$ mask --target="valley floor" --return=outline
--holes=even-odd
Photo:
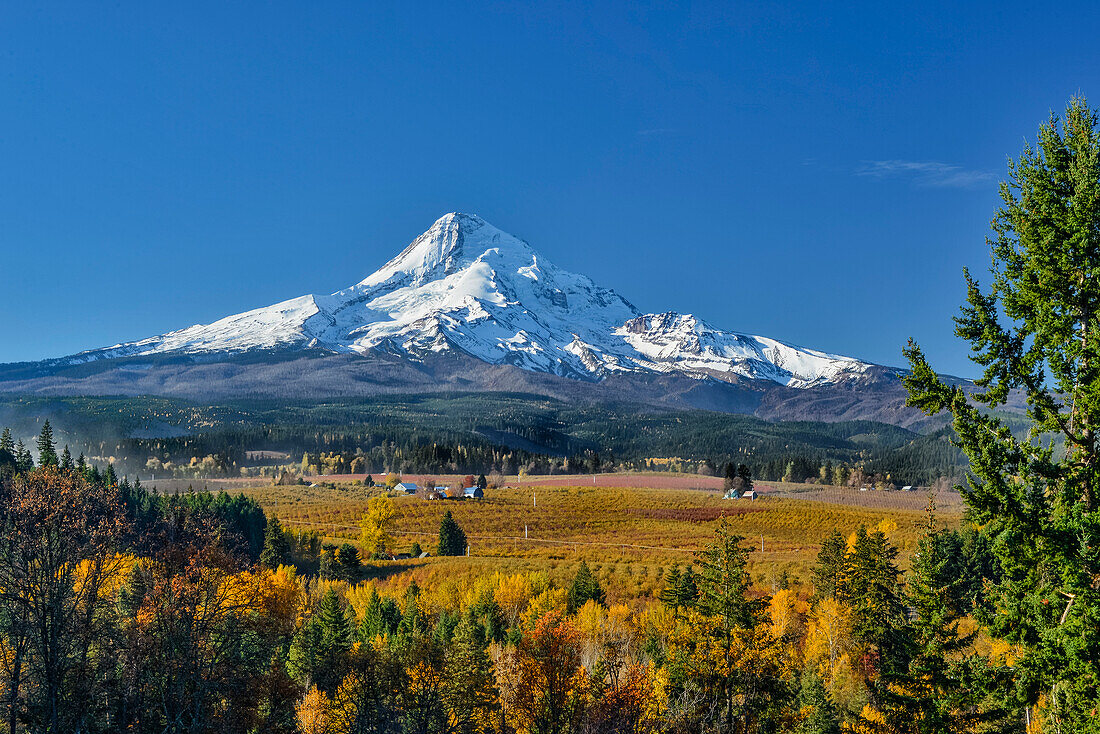
[[[768,482],[756,484],[761,496],[756,501],[722,499],[720,478],[678,474],[606,474],[593,476],[508,477],[501,488],[487,490],[484,500],[434,500],[392,493],[394,513],[390,526],[394,550],[401,554],[417,543],[434,557],[372,563],[368,574],[383,585],[403,586],[413,579],[422,587],[432,587],[489,572],[544,571],[562,582],[572,577],[582,559],[595,567],[612,601],[655,596],[667,568],[691,565],[695,552],[711,540],[722,518],[753,547],[749,569],[760,584],[773,587],[781,579],[809,585],[811,567],[824,538],[835,528],[848,535],[862,525],[888,527],[890,540],[899,547],[904,568],[926,521],[927,493],[889,492]],[[358,542],[360,523],[371,497],[387,493],[383,488],[366,488],[348,476],[310,477],[316,485],[250,486],[236,480],[224,488],[253,497],[288,530],[318,531],[328,543]],[[441,517],[449,509],[468,537],[469,558],[435,558],[434,553]],[[957,492],[937,496],[939,523],[957,526],[963,509]],[[435,476],[441,484],[456,478]],[[425,477],[404,477],[421,483]]]

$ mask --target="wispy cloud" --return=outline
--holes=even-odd
[[[959,166],[936,161],[877,160],[864,162],[856,171],[856,175],[878,178],[909,178],[915,185],[933,187],[968,188],[987,183],[997,178],[993,172],[968,169]]]

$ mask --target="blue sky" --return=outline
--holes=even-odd
[[[1100,14],[1092,4],[979,3],[604,4],[601,10],[569,5],[384,3],[12,4],[0,20],[0,361],[40,359],[168,331],[306,293],[332,293],[372,272],[446,211],[470,211],[527,240],[551,260],[614,288],[645,311],[691,311],[715,325],[896,365],[907,336],[917,337],[940,370],[973,375],[950,320],[963,296],[961,268],[987,270],[986,234],[1008,155],[1016,156],[1047,115],[1080,91],[1100,104]]]

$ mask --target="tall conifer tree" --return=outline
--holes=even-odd
[[[944,532],[936,527],[934,501],[930,500],[925,534],[919,542],[908,581],[906,599],[914,617],[904,632],[909,652],[908,666],[898,672],[887,672],[872,685],[878,715],[874,720],[884,719],[886,731],[919,734],[963,734],[973,731],[1003,731],[1009,723],[1004,706],[990,703],[989,691],[997,676],[1006,672],[991,666],[990,661],[968,653],[978,632],[963,633],[959,628],[963,615],[953,602],[955,588],[964,583],[964,578],[945,573],[951,561],[944,551],[945,546],[940,540]]]
[[[68,446],[66,445],[63,449],[60,460],[60,468],[67,471],[72,471],[75,466]]]
[[[34,468],[34,462],[31,453],[20,439],[15,446],[15,454],[16,468],[18,472],[27,472]]]
[[[941,380],[912,340],[905,351],[913,369],[906,381],[911,403],[929,413],[950,410],[958,443],[970,460],[971,472],[963,492],[976,522],[986,526],[1004,573],[994,592],[993,633],[1020,647],[1018,691],[1025,704],[1034,704],[1042,692],[1048,700],[1048,713],[1059,720],[1062,733],[1096,731],[1100,724],[1100,522],[1100,328],[1100,133],[1097,113],[1077,97],[1070,102],[1061,121],[1053,115],[1017,160],[1009,161],[1008,180],[1000,186],[1002,205],[993,220],[991,284],[985,289],[966,271],[967,301],[956,320],[956,334],[970,344],[972,359],[984,369],[973,394]],[[1016,432],[993,410],[1005,404],[1014,392],[1026,398],[1028,432]]]
[[[467,541],[465,534],[454,519],[450,510],[447,510],[441,521],[437,550],[439,556],[457,556],[465,554]]]
[[[825,539],[817,558],[817,563],[813,571],[814,599],[835,598],[841,584],[844,571],[846,544],[844,536],[835,528],[832,534]]]
[[[14,458],[15,454],[15,445],[10,428],[5,427],[0,435],[0,453],[6,452]]]
[[[845,557],[845,568],[838,600],[851,608],[852,630],[855,637],[877,653],[879,670],[890,672],[903,668],[907,661],[902,631],[905,624],[905,612],[900,581],[900,574],[896,561],[898,551],[880,530],[869,531],[862,525],[857,531],[854,544]]]
[[[679,603],[678,596],[680,581],[680,572],[678,567],[674,566],[665,574],[664,581],[664,585],[659,595],[660,600],[668,607],[674,609],[679,609]]]
[[[37,441],[36,447],[38,452],[38,464],[43,467],[50,466],[57,466],[59,462],[54,440],[52,428],[48,419],[44,423]]]

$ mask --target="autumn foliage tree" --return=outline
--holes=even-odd
[[[43,731],[76,730],[86,718],[96,715],[100,701],[89,696],[89,687],[113,661],[114,652],[109,636],[110,598],[105,592],[120,571],[117,552],[123,535],[121,500],[115,487],[90,485],[82,476],[50,466],[13,477],[0,483],[0,604],[5,635],[14,643],[14,655],[7,667],[9,731],[15,731],[16,720],[22,718]]]
[[[580,666],[581,642],[579,632],[569,619],[556,610],[541,616],[531,630],[524,635],[516,651],[509,699],[506,705],[517,725],[534,734],[563,734],[572,730],[583,710],[583,679]]]
[[[389,551],[393,543],[390,528],[394,514],[393,502],[389,497],[379,496],[369,499],[367,512],[363,517],[360,524],[361,531],[360,540],[363,545],[371,555],[384,554]]]

